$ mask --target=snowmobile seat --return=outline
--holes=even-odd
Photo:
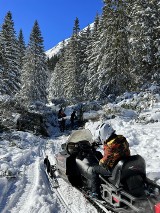
[[[119,161],[112,171],[112,176],[108,178],[109,181],[118,188],[119,188],[120,185],[121,175],[122,168],[124,164],[124,160],[120,160],[122,161]]]
[[[112,171],[112,175],[109,179],[110,182],[118,188],[119,188],[126,179],[132,176],[140,175],[141,177],[146,178],[146,167],[144,159],[139,155],[134,155],[123,159],[122,161],[121,159],[113,169]]]

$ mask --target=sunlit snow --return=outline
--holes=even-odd
[[[57,190],[53,189],[47,178],[43,162],[45,155],[48,154],[51,164],[55,164],[55,154],[61,150],[61,144],[65,142],[69,136],[70,132],[67,131],[62,134],[60,133],[47,139],[25,132],[12,131],[12,133],[8,133],[4,132],[0,134],[0,213],[62,213],[66,212],[81,213],[97,213],[96,209],[90,205],[80,192],[66,183],[61,178],[57,178],[60,186]],[[93,137],[96,137],[96,126],[107,119],[105,116],[107,107],[116,114],[115,118],[108,119],[107,121],[111,123],[117,134],[123,134],[127,139],[130,145],[131,154],[140,154],[146,160],[147,176],[152,179],[157,181],[160,185],[160,124],[160,99],[158,95],[156,102],[154,98],[151,104],[151,99],[147,102],[144,101],[144,93],[143,96],[135,96],[131,98],[126,98],[121,100],[116,104],[107,105],[100,111],[95,112],[89,111],[84,114],[89,120],[85,125],[85,128],[91,130]],[[133,107],[135,103],[140,112],[135,110],[122,108],[126,103]],[[96,115],[98,115],[98,119],[91,119]]]

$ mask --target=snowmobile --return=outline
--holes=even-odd
[[[147,178],[146,173],[146,169],[145,160],[139,155],[134,155],[121,160],[114,166],[110,176],[99,175],[100,185],[101,198],[103,202],[103,205],[109,207],[109,210],[120,213],[160,213],[160,186],[153,181]],[[99,160],[102,156],[101,152],[96,150],[101,145],[92,141],[92,135],[90,131],[86,129],[77,130],[72,133],[66,143],[61,145],[62,149],[60,153],[56,154],[56,168],[58,171],[60,177],[70,184],[78,189],[83,193],[90,195],[91,189],[92,167],[99,164]],[[88,153],[91,157],[90,160],[84,156]],[[79,155],[83,155],[85,158],[79,158]]]

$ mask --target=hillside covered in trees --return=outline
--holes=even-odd
[[[69,41],[68,40],[66,45],[64,40],[58,61],[52,70],[49,91],[49,98],[52,99],[61,97],[69,100],[72,102],[90,100],[102,100],[111,94],[116,96],[128,91],[138,91],[146,87],[152,83],[156,84],[160,84],[160,2],[155,0],[143,0],[138,1],[122,0],[105,0],[102,15],[96,15],[92,28],[89,26],[80,32],[79,21],[77,17],[74,23],[73,33]],[[57,54],[49,60],[54,62],[57,56]]]
[[[31,32],[28,44],[25,44],[22,29],[17,37],[14,27],[14,22],[12,19],[12,13],[8,12],[5,17],[0,30],[0,94],[14,98],[15,102],[25,106],[30,105],[38,101],[45,103],[59,99],[67,101],[68,105],[83,101],[102,100],[106,99],[110,95],[115,97],[127,91],[139,91],[146,88],[151,84],[159,85],[160,81],[160,4],[159,0],[137,0],[133,1],[129,0],[104,0],[103,11],[101,15],[95,15],[95,22],[81,31],[78,17],[75,19],[74,23],[72,36],[67,40],[67,44],[63,40],[61,51],[57,54],[50,58],[46,56],[43,45],[43,39],[38,22],[36,20]]]

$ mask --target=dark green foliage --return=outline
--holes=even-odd
[[[12,15],[10,11],[6,14],[4,21],[4,22],[2,25],[2,30],[0,34],[0,46],[1,62],[0,62],[2,67],[1,68],[3,71],[3,73],[1,73],[1,76],[3,80],[3,84],[0,85],[0,90],[2,94],[15,95],[15,94],[19,89],[20,77],[20,73],[18,63],[18,53],[19,55],[18,48],[18,44],[14,28],[14,23],[12,19]],[[5,87],[5,92],[4,90]]]
[[[28,112],[26,111],[25,113],[21,114],[21,115],[17,121],[17,127],[16,125],[17,130],[22,131],[31,131],[35,133],[36,134],[40,134],[44,136],[48,136],[47,127],[45,124],[45,119],[43,115],[36,113],[32,112]]]
[[[73,35],[78,35],[78,34],[80,30],[79,24],[79,20],[76,16],[76,18],[74,22],[73,33]]]
[[[31,104],[37,101],[46,102],[47,102],[47,97],[48,75],[48,71],[45,53],[44,52],[43,40],[38,23],[39,22],[35,21],[32,31],[30,35],[30,40],[25,52],[24,62],[22,72],[22,88],[20,94],[21,97],[25,104]]]
[[[47,61],[48,69],[52,72],[53,72],[56,65],[59,60],[59,56],[57,55],[56,55],[52,56],[52,57],[47,59]]]
[[[25,45],[24,38],[22,30],[22,28],[19,33],[18,40],[19,54],[19,66],[20,72],[22,72],[23,62],[24,57],[26,48]]]

